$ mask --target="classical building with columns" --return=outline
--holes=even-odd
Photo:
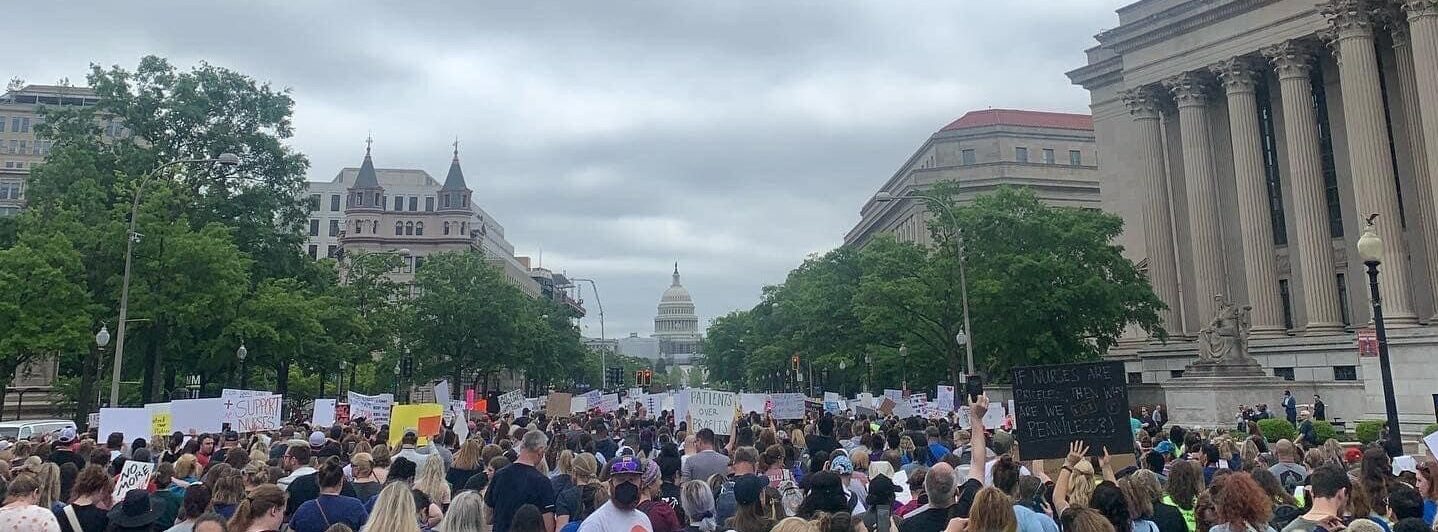
[[[1435,419],[1431,378],[1438,373],[1438,330],[1432,329],[1438,273],[1438,218],[1432,172],[1438,170],[1438,97],[1438,0],[1143,0],[1118,9],[1119,25],[1096,35],[1099,45],[1087,50],[1088,64],[1069,73],[1070,80],[1090,91],[1106,208],[1123,216],[1127,223],[1122,242],[1132,259],[1144,266],[1158,295],[1171,307],[1162,320],[1177,342],[1136,346],[1127,353],[1131,382],[1158,384],[1179,376],[1194,350],[1188,341],[1212,319],[1218,294],[1252,308],[1252,354],[1275,375],[1291,380],[1300,399],[1321,391],[1331,414],[1348,419],[1382,419],[1382,399],[1377,360],[1358,356],[1353,333],[1370,322],[1367,276],[1355,244],[1371,214],[1385,246],[1380,293],[1390,336],[1399,406],[1405,432]]]

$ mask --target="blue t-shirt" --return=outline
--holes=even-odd
[[[323,532],[334,524],[342,523],[347,525],[353,530],[360,530],[366,522],[368,514],[363,503],[356,498],[339,495],[321,494],[318,498],[302,503],[296,511],[290,522],[291,530],[298,532]]]
[[[1425,500],[1423,507],[1423,519],[1427,525],[1432,526],[1435,518],[1438,514],[1438,504],[1433,500]]]
[[[928,463],[927,465],[931,467],[938,463],[946,455],[950,452],[949,448],[938,442],[933,442],[928,445],[929,455]]]

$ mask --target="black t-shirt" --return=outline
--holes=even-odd
[[[814,472],[823,468],[823,462],[818,460],[820,451],[831,454],[835,450],[841,448],[833,436],[817,434],[808,438],[806,442],[806,447],[811,459],[809,472]]]
[[[516,462],[496,472],[485,495],[485,504],[493,509],[493,532],[507,532],[515,512],[525,504],[532,504],[539,508],[542,513],[554,513],[556,505],[556,498],[552,484],[548,478],[532,466]]]
[[[1187,532],[1188,528],[1187,523],[1182,514],[1180,509],[1175,506],[1156,501],[1153,505],[1154,512],[1151,520],[1156,524],[1160,532]]]
[[[917,514],[908,514],[899,526],[898,532],[939,532],[946,529],[951,518],[958,517],[958,505],[950,505],[949,507],[941,509],[930,508]]]
[[[72,528],[68,517],[63,509],[54,513],[59,521],[61,532],[104,532],[109,524],[107,511],[99,509],[95,504],[81,506],[72,506],[82,529],[77,531]]]

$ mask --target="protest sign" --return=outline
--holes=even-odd
[[[393,394],[386,393],[371,396],[359,394],[354,392],[348,392],[351,418],[365,418],[376,426],[390,422],[390,415],[394,402]]]
[[[467,440],[469,435],[468,416],[466,412],[466,407],[467,403],[464,401],[453,400],[448,403],[446,417],[450,417],[453,429],[459,441],[463,442]]]
[[[901,419],[905,419],[916,415],[913,407],[907,401],[894,406],[892,410],[893,415]]]
[[[1438,432],[1434,432],[1424,437],[1423,439],[1429,450],[1431,456],[1438,456]]]
[[[114,488],[112,494],[114,500],[118,502],[123,500],[126,493],[135,489],[146,489],[156,464],[131,460],[125,462],[124,466],[120,473],[115,480]]]
[[[827,400],[823,402],[823,408],[825,412],[832,414],[836,414],[840,412],[841,408],[839,401],[831,401]]]
[[[201,399],[175,400],[170,402],[171,419],[172,429],[186,434],[207,432],[214,433],[221,431],[224,420],[224,398],[203,398]]]
[[[441,380],[433,385],[433,389],[436,401],[441,404],[447,404],[452,399],[451,394],[450,385],[447,380]]]
[[[839,394],[835,392],[829,392],[825,391],[827,392],[823,392],[823,400],[825,403],[830,402],[838,402],[842,399]]]
[[[804,418],[804,395],[800,393],[778,393],[770,395],[773,403],[772,417],[779,420],[792,420]]]
[[[646,414],[649,419],[656,419],[661,411],[664,407],[664,402],[667,398],[667,394],[649,394],[644,397],[643,404]]]
[[[570,407],[571,414],[582,413],[588,411],[588,399],[583,395],[571,398]]]
[[[313,426],[325,427],[335,424],[336,399],[314,399],[311,419]]]
[[[1071,441],[1082,440],[1093,454],[1101,454],[1105,446],[1113,456],[1132,452],[1134,440],[1129,421],[1129,409],[1124,364],[1117,361],[1012,368],[1012,377],[1016,422],[1016,434],[1025,459],[1047,459],[1067,456]],[[991,405],[991,411],[1000,405]]]
[[[169,403],[153,403],[145,405],[145,409],[149,412],[151,421],[150,435],[172,435],[172,419]]]
[[[599,399],[603,392],[599,390],[591,390],[579,396],[586,399],[587,404],[592,405],[598,403]]]
[[[690,421],[690,428],[695,431],[705,428],[709,428],[717,435],[732,435],[732,423],[735,417],[737,398],[735,393],[701,389],[691,389],[689,393],[688,401]]]
[[[249,396],[224,398],[223,422],[229,424],[231,429],[242,433],[272,430],[277,430],[282,427],[281,419],[282,395],[268,395],[266,396]]]
[[[675,413],[676,418],[681,418],[689,413],[689,401],[690,393],[688,389],[683,389],[674,393],[672,408]]]
[[[443,406],[433,403],[401,405],[394,405],[391,414],[391,428],[389,432],[389,443],[392,448],[399,448],[401,438],[407,429],[414,429],[419,437],[417,443],[418,447],[427,445],[430,437],[440,433],[442,426]]]
[[[632,401],[644,394],[643,388],[636,387],[627,389],[626,394],[626,401]]]
[[[522,390],[517,389],[503,394],[498,397],[500,414],[514,414],[518,416],[523,407],[524,397]]]
[[[913,416],[927,417],[927,408],[928,404],[927,395],[923,393],[913,393],[908,398],[908,405]]]
[[[337,423],[343,424],[347,424],[351,421],[350,407],[349,403],[338,403],[335,408],[335,419]]]
[[[881,400],[877,409],[880,414],[884,416],[888,416],[892,414],[897,404],[892,398],[886,395]]]
[[[99,426],[99,412],[93,412],[88,414],[87,415],[86,429]]]
[[[893,400],[895,404],[902,403],[904,398],[903,391],[899,390],[891,389],[885,389],[883,395],[883,396]]]
[[[604,413],[609,413],[618,410],[620,406],[618,394],[602,394],[597,404],[590,406]]]
[[[935,403],[936,410],[939,410],[941,415],[946,414],[953,411],[955,407],[955,386],[938,385],[937,389]]]
[[[151,432],[152,425],[150,412],[145,408],[101,408],[99,418],[99,435],[102,440],[110,434],[118,432],[124,434],[124,441],[128,443],[137,438],[146,438],[147,440],[153,436]]]
[[[560,393],[556,392],[549,394],[546,401],[545,412],[549,418],[560,418],[567,417],[572,413],[571,409],[572,395],[568,393]]]
[[[740,395],[740,411],[745,414],[754,413],[762,414],[766,412],[765,405],[769,398],[768,394],[756,393],[744,393]]]
[[[273,395],[274,392],[258,390],[252,390],[230,389],[226,388],[222,390],[221,398],[238,398],[243,397],[266,396]]]

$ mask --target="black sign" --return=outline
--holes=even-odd
[[[1101,455],[1105,446],[1112,455],[1132,452],[1134,441],[1131,427],[1124,364],[1114,361],[1013,368],[1012,373],[1016,429],[1016,435],[1023,460],[1066,457],[1071,442],[1081,440],[1087,444],[1091,455]]]

